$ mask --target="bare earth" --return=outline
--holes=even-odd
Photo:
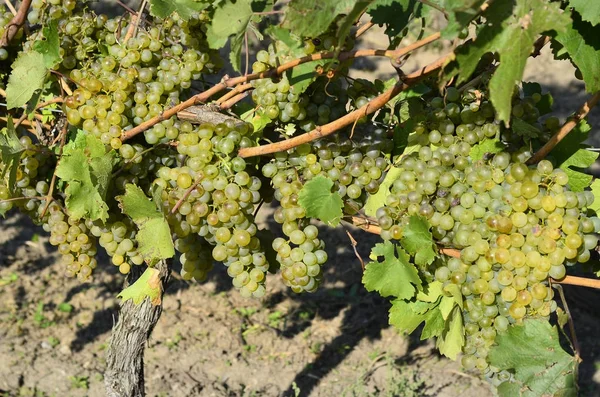
[[[262,300],[246,300],[231,290],[228,276],[219,268],[204,285],[173,279],[164,300],[165,309],[146,350],[146,387],[149,396],[402,396],[478,397],[494,395],[489,386],[475,375],[463,372],[457,364],[439,356],[431,344],[419,341],[417,337],[402,337],[387,325],[388,302],[365,291],[360,282],[361,268],[343,229],[333,231],[322,228],[330,259],[324,284],[316,294],[298,296],[287,290],[275,275],[270,277],[268,295]],[[92,283],[84,284],[64,277],[55,251],[48,243],[48,235],[23,217],[15,214],[0,222],[0,396],[103,396],[104,350],[117,312],[118,302],[115,298],[122,283],[122,278],[104,257]],[[591,303],[600,299],[595,292],[567,289],[584,358],[581,370],[582,396],[600,396],[600,376],[595,367],[600,364],[600,345],[596,335],[600,325],[600,314]],[[545,50],[528,68],[525,80],[536,80],[553,93],[558,104],[558,115],[564,117],[582,104],[581,83],[573,79],[572,68],[568,62],[552,62]],[[367,75],[391,76],[396,73],[384,63],[364,64]],[[353,230],[364,259],[376,238]],[[431,52],[409,60],[405,70],[411,70],[438,56]],[[380,36],[367,36],[364,46],[381,47]],[[593,133],[598,131],[599,112],[596,108],[592,115]]]

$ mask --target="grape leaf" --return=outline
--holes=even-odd
[[[377,244],[372,249],[370,257],[373,261],[368,263],[365,268],[362,281],[368,291],[377,291],[382,297],[393,296],[402,299],[409,299],[413,297],[418,290],[422,289],[421,280],[415,267],[409,261],[409,256],[399,247],[396,248],[391,242],[387,241],[386,242]],[[379,263],[378,258],[383,256],[383,261]]]
[[[597,74],[600,69],[600,32],[598,27],[592,27],[587,23],[581,21],[581,16],[575,12],[571,12],[572,20],[570,25],[563,31],[556,35],[553,45],[553,50],[556,56],[561,57],[564,53],[568,54],[572,61],[580,70],[588,92],[594,92],[600,89],[600,76]],[[600,1],[595,3],[600,5]]]
[[[441,354],[446,356],[451,359],[456,360],[463,347],[465,342],[463,322],[461,309],[455,306],[449,319],[445,324],[445,328],[441,335],[437,340],[437,346]]]
[[[292,34],[290,30],[281,27],[276,25],[270,25],[265,31],[269,36],[275,40],[280,41],[286,45],[289,49],[291,53],[302,50],[303,44],[300,38]]]
[[[207,8],[211,3],[207,1],[187,0],[150,0],[150,11],[152,15],[162,18],[166,18],[175,12],[184,20],[188,20],[192,17],[194,13],[199,12]]]
[[[412,308],[414,302],[408,302],[401,299],[397,299],[392,302],[392,306],[389,311],[389,323],[402,332],[409,334],[413,332],[421,323],[427,320],[429,310],[421,314],[415,312]],[[430,304],[430,307],[435,307],[435,304]]]
[[[66,194],[66,206],[71,216],[78,218],[86,217],[92,220],[100,219],[104,221],[108,218],[108,205],[104,202],[113,167],[116,161],[115,152],[111,151],[107,153],[104,144],[94,136],[80,131],[77,135],[75,140],[70,142],[64,147],[62,156],[56,170],[56,175],[67,183]]]
[[[295,34],[303,37],[314,38],[327,31],[332,22],[336,20],[340,14],[349,15],[360,1],[356,0],[324,0],[320,1],[308,0],[291,0],[286,11],[283,23],[283,26],[289,29]]]
[[[493,154],[501,152],[505,148],[498,138],[486,138],[481,142],[477,144],[472,146],[469,156],[474,161],[483,159],[487,152]]]
[[[161,304],[163,290],[159,275],[160,273],[158,269],[150,267],[147,267],[143,274],[132,284],[123,290],[117,297],[122,299],[124,302],[130,299],[133,299],[134,304],[138,305],[143,302],[146,297],[148,297],[152,305],[156,306]]]
[[[378,26],[386,25],[385,34],[390,37],[394,37],[400,35],[402,31],[408,24],[412,16],[416,11],[415,9],[417,5],[421,6],[419,2],[415,0],[375,0],[366,12],[371,16],[371,22],[380,25]]]
[[[480,7],[484,2],[486,0],[445,0],[442,5],[448,15],[448,24],[442,31],[442,38],[447,39],[455,39],[461,31],[480,13]]]
[[[43,28],[43,33],[45,40],[38,40],[34,42],[34,49],[43,55],[45,67],[49,69],[53,67],[62,60],[60,53],[60,43],[58,33],[58,21],[53,19]]]
[[[411,216],[407,225],[403,229],[403,235],[400,241],[401,245],[409,254],[414,255],[416,265],[426,265],[432,263],[436,255],[432,235],[430,231],[430,226],[426,219],[419,216]]]
[[[334,182],[323,176],[318,176],[304,184],[299,194],[298,202],[306,211],[306,216],[320,219],[323,222],[332,226],[337,226],[342,216],[343,201],[337,192],[330,192]]]
[[[231,37],[230,61],[235,70],[239,72],[240,68],[240,61],[241,47],[243,43],[244,34],[253,15],[252,0],[239,0],[235,2],[228,0],[219,5],[214,12],[211,22],[206,32],[208,45],[214,49],[220,49],[226,44],[227,40]]]
[[[364,209],[365,214],[369,216],[374,217],[378,209],[384,206],[386,199],[390,194],[390,188],[392,185],[398,178],[402,170],[400,168],[392,166],[388,171],[384,179],[380,185],[379,190],[374,194],[369,196],[365,204]]]
[[[511,107],[511,101],[515,84],[521,81],[526,61],[533,49],[533,45],[539,34],[552,30],[559,32],[564,31],[570,23],[570,18],[560,8],[560,3],[548,3],[543,0],[518,0],[514,2],[492,2],[484,13],[487,23],[479,32],[475,40],[460,47],[456,52],[456,62],[448,77],[458,75],[458,84],[468,79],[475,70],[480,61],[487,52],[497,52],[500,56],[500,64],[489,82],[490,99],[498,114],[498,118],[506,123],[510,121]]]
[[[26,148],[21,143],[16,133],[11,115],[8,115],[7,120],[6,127],[0,131],[0,146],[1,162],[4,166],[1,176],[3,180],[8,172],[8,186],[10,193],[14,193],[15,183],[21,155]]]
[[[511,325],[507,331],[500,333],[496,336],[496,345],[492,346],[488,356],[490,364],[502,370],[509,370],[514,373],[515,383],[520,385],[520,393],[515,396],[544,396],[548,395],[573,396],[577,395],[576,383],[577,359],[563,350],[560,344],[558,331],[555,326],[551,326],[547,320],[539,319],[525,319],[522,325]],[[505,394],[501,395],[509,397]]]
[[[588,208],[596,212],[597,215],[600,215],[600,181],[599,179],[595,179],[591,184],[590,186],[591,190],[594,195],[595,198],[593,203]]]
[[[569,177],[569,186],[571,190],[576,192],[581,191],[590,186],[593,176],[580,171],[580,169],[584,169],[592,165],[598,157],[599,153],[586,150],[587,145],[580,144],[587,138],[591,128],[585,120],[581,120],[578,124],[560,143],[555,146],[550,155],[562,170],[566,172]]]
[[[600,23],[600,2],[596,1],[582,0],[569,0],[569,4],[582,16],[583,20],[590,22],[592,25],[596,25]]]
[[[138,250],[148,264],[154,264],[159,260],[173,257],[175,253],[173,243],[169,226],[162,212],[157,209],[155,204],[146,195],[139,186],[131,184],[127,184],[125,188],[125,194],[117,197],[124,214],[128,215],[138,227],[137,242],[138,240]]]
[[[6,90],[7,109],[11,109],[25,105],[31,98],[35,91],[42,88],[48,70],[45,65],[44,55],[36,51],[32,51],[21,53],[11,66],[11,72]]]
[[[316,70],[318,66],[324,65],[328,62],[325,60],[317,60],[314,61],[303,63],[287,71],[286,72],[290,85],[294,87],[293,92],[296,93],[303,93],[317,77]]]
[[[268,125],[273,121],[263,112],[259,113],[253,108],[240,115],[241,119],[252,124],[254,128],[254,132],[257,133],[261,131]]]

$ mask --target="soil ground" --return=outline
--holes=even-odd
[[[145,361],[146,390],[149,396],[266,396],[353,396],[401,396],[480,397],[493,395],[492,389],[475,375],[463,372],[457,364],[439,356],[431,343],[400,335],[386,324],[389,302],[365,291],[360,282],[361,268],[344,230],[322,230],[330,260],[323,286],[314,295],[296,295],[287,290],[275,275],[270,278],[267,297],[259,301],[242,299],[230,286],[229,278],[222,269],[215,271],[206,283],[200,284],[173,279],[164,297],[164,311],[147,346]],[[0,396],[103,396],[104,352],[118,308],[116,297],[121,288],[122,278],[104,257],[92,283],[83,284],[63,276],[56,251],[48,244],[48,235],[23,216],[13,214],[0,222]],[[600,299],[598,293],[565,288],[584,356],[580,376],[583,396],[600,396],[600,344],[596,334],[600,324],[600,314],[593,304]],[[525,80],[538,81],[555,95],[558,115],[563,118],[580,106],[585,97],[569,63],[552,61],[547,50],[529,64]],[[366,76],[393,76],[396,72],[383,62],[366,62],[360,65]],[[378,239],[352,229],[360,254],[367,259],[369,247]],[[438,56],[434,51],[409,59],[405,70],[411,70]],[[367,35],[362,46],[382,48],[381,36]],[[599,111],[595,109],[591,116],[593,133],[598,131]],[[263,223],[270,223],[268,209],[263,212]]]

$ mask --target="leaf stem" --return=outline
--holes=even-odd
[[[572,339],[572,346],[578,360],[581,356],[581,352],[580,347],[575,331],[574,322],[567,303],[562,286],[559,284],[553,286],[559,293],[562,304],[568,321],[570,334]]]
[[[23,0],[23,1],[17,13],[8,24],[5,28],[4,34],[0,40],[0,48],[6,47],[15,36],[26,20],[28,10],[29,10],[32,0]]]
[[[61,135],[60,141],[60,145],[57,163],[53,173],[52,177],[47,196],[46,195],[47,200],[45,205],[43,209],[40,214],[40,219],[42,219],[47,211],[50,204],[53,200],[53,194],[57,177],[56,173],[56,169],[58,166],[62,157],[63,151],[64,146],[66,142],[68,123],[65,123],[60,133]]]
[[[600,99],[600,91],[598,91],[584,103],[574,116],[562,125],[558,132],[552,136],[549,141],[538,150],[526,163],[529,165],[535,164],[544,159],[559,142],[567,136],[582,119],[586,117],[591,109],[597,104]]]
[[[263,72],[233,78],[225,77],[220,83],[201,93],[193,96],[185,101],[164,111],[160,114],[123,133],[121,137],[121,141],[125,141],[155,125],[175,115],[180,111],[192,106],[205,102],[214,95],[227,88],[254,80],[280,75],[284,72],[305,63],[317,60],[328,59],[333,59],[336,55],[336,51],[322,53],[309,55],[283,64],[276,68]],[[358,57],[377,56],[381,56],[393,58],[397,58],[417,49],[440,38],[440,33],[437,32],[408,46],[395,50],[358,50],[340,53],[337,59],[341,61]]]
[[[438,60],[415,72],[406,76],[402,81],[398,81],[394,86],[369,102],[360,108],[353,111],[330,123],[320,126],[309,132],[284,141],[266,145],[246,148],[241,149],[238,153],[240,157],[244,158],[284,151],[321,138],[337,131],[342,128],[352,124],[360,118],[373,113],[381,108],[393,98],[401,92],[409,88],[428,75],[442,67],[446,62],[450,55],[446,55]]]

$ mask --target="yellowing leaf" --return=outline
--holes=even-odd
[[[450,317],[450,320],[446,322],[446,327],[444,331],[437,341],[437,346],[441,354],[442,354],[454,360],[456,360],[464,345],[465,341],[462,313],[459,307],[455,307]]]
[[[133,299],[134,304],[138,305],[143,302],[147,296],[152,304],[152,305],[156,306],[161,304],[163,288],[162,283],[159,276],[160,274],[159,270],[151,267],[148,267],[140,277],[132,284],[121,292],[118,296],[124,302],[130,299]]]

